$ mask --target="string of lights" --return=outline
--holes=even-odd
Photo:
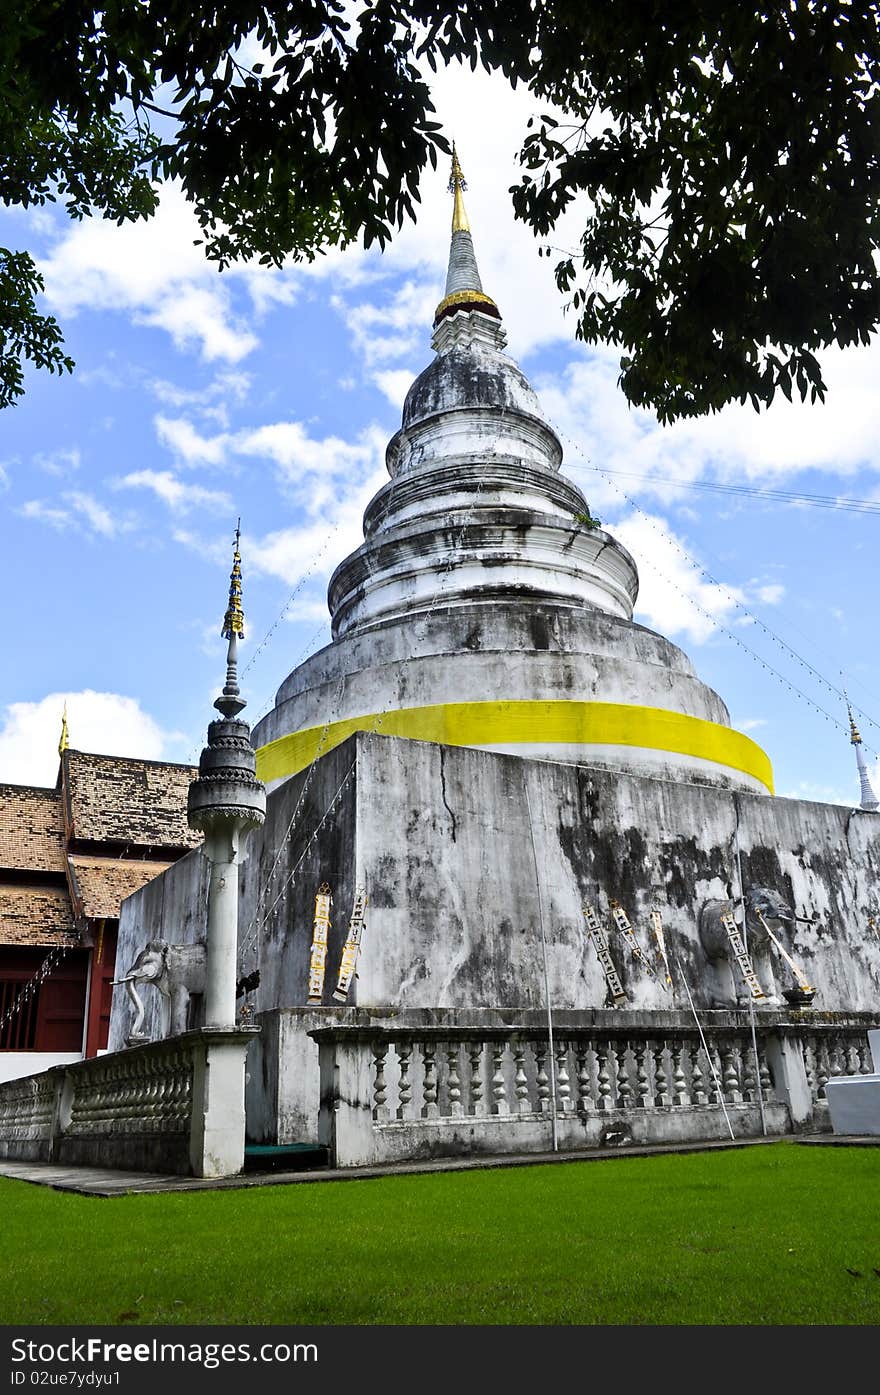
[[[612,477],[613,473],[595,465],[590,460],[581,460],[582,467],[603,477],[628,505],[669,545],[676,549],[692,570],[723,592],[736,607],[754,623],[783,651],[844,704],[847,700],[843,690],[829,680],[746,606],[730,589],[693,558],[673,535],[658,528],[654,520]],[[655,569],[662,580],[680,595],[715,628],[728,637],[754,661],[839,730],[848,735],[848,725],[829,712],[765,660],[674,581],[655,563]],[[880,725],[870,715],[853,704],[853,709],[869,724],[880,731]],[[579,447],[568,435],[555,428],[560,436],[579,454]],[[876,757],[877,752],[865,744],[864,749]]]
[[[8,1024],[21,1010],[31,997],[35,995],[41,985],[57,967],[67,952],[68,946],[60,944],[53,947],[49,952],[40,968],[31,979],[26,982],[6,1011],[0,1019],[0,1034]]]
[[[673,535],[662,531],[648,514],[644,513],[630,496],[618,486],[613,485],[627,502],[642,515],[657,534],[677,550],[690,567],[712,585],[721,590],[737,608],[762,630],[772,641],[806,670],[833,695],[845,703],[847,699],[843,689],[832,683],[758,616],[726,585],[693,558]],[[871,725],[880,730],[880,726],[867,713],[853,705],[853,710]],[[841,720],[832,718],[843,731],[847,727]]]
[[[832,495],[824,495],[754,486],[699,480],[685,480],[653,474],[642,474],[635,472],[611,470],[588,466],[601,475],[637,480],[648,485],[665,484],[680,489],[713,492],[777,503],[781,502],[835,510],[872,514],[880,514],[880,502]]]

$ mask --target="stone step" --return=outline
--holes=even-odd
[[[321,1145],[305,1142],[297,1142],[284,1145],[271,1145],[247,1144],[245,1148],[244,1161],[244,1173],[276,1171],[298,1171],[326,1167],[330,1161],[327,1148]]]

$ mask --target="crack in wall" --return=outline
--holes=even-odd
[[[452,841],[457,842],[457,820],[455,815],[447,800],[444,757],[444,749],[442,745],[439,747],[440,761],[441,795],[443,804],[450,817],[451,825]]]

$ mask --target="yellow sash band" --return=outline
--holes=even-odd
[[[764,751],[748,737],[728,727],[668,710],[637,705],[558,700],[550,701],[500,701],[452,703],[401,709],[383,714],[368,714],[331,723],[326,731],[323,726],[310,727],[278,738],[256,750],[257,777],[268,783],[297,774],[311,763],[317,753],[324,755],[359,730],[456,746],[486,746],[519,744],[616,745],[670,752],[705,760],[751,776],[773,793],[772,767]]]

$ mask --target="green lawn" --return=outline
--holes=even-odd
[[[880,1149],[804,1147],[785,1142],[736,1151],[401,1177],[350,1182],[98,1199],[60,1193],[0,1178],[0,1323],[451,1324],[878,1324],[880,1315]]]

